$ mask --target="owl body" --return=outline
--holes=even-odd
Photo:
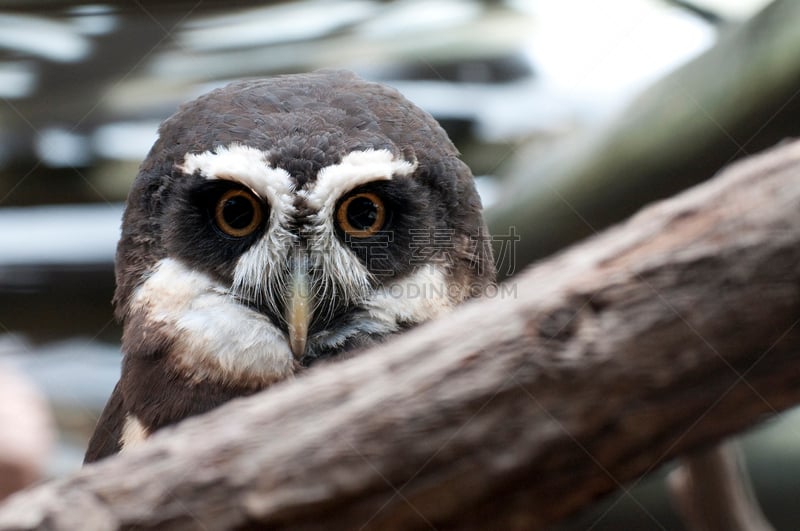
[[[286,379],[319,360],[347,356],[445,312],[490,285],[495,280],[489,241],[472,175],[437,122],[387,86],[366,82],[347,72],[335,71],[233,83],[188,103],[161,125],[158,139],[140,169],[129,196],[117,252],[115,310],[123,325],[121,377],[102,415],[86,455],[87,463],[134,446],[155,430]]]

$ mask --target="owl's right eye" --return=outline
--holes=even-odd
[[[263,208],[258,198],[248,191],[240,189],[231,189],[219,196],[214,209],[214,221],[217,227],[226,235],[236,238],[242,238],[250,235],[260,227],[263,219]]]

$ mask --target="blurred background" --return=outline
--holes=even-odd
[[[157,126],[184,101],[235,79],[333,67],[350,69],[368,79],[389,83],[440,120],[475,173],[493,234],[502,237],[514,226],[520,242],[497,255],[501,276],[510,276],[530,263],[630,215],[645,204],[709,178],[725,164],[798,134],[800,123],[800,2],[757,0],[357,0],[255,1],[184,0],[90,3],[74,0],[0,1],[0,363],[22,372],[42,390],[54,412],[59,444],[47,464],[47,474],[57,476],[79,468],[88,435],[119,374],[119,325],[112,320],[113,258],[124,200],[140,163],[155,138]],[[800,479],[800,412],[789,412],[742,437],[754,481],[766,513],[779,529],[795,529]],[[564,529],[682,529],[667,501],[661,479],[669,465],[624,492],[616,493],[565,524]]]

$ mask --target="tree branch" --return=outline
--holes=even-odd
[[[774,531],[762,513],[752,490],[742,454],[735,442],[730,441],[709,449],[704,449],[681,459],[681,466],[670,472],[667,482],[674,500],[690,530],[695,531]]]
[[[644,474],[674,456],[716,442],[800,401],[800,266],[800,143],[792,143],[737,165],[706,184],[643,211],[625,223],[534,267],[494,297],[466,305],[447,318],[425,325],[361,357],[329,365],[256,396],[241,399],[157,434],[140,448],[10,498],[0,510],[0,529],[135,529],[245,528],[255,522],[270,528],[483,529],[490,524],[495,528],[541,529],[627,481]]]

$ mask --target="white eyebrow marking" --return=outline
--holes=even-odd
[[[294,210],[292,196],[293,186],[290,174],[283,169],[271,166],[264,151],[249,146],[238,144],[233,144],[200,153],[187,153],[182,164],[177,166],[183,173],[190,175],[198,172],[208,180],[218,179],[237,182],[249,188],[268,202],[276,221],[285,224]]]
[[[352,152],[343,157],[340,163],[322,168],[317,175],[316,181],[309,190],[297,192],[306,197],[309,206],[320,210],[320,216],[323,210],[330,211],[337,200],[346,192],[366,183],[383,180],[390,180],[396,175],[404,176],[409,175],[415,171],[418,163],[396,158],[390,151],[385,149],[375,150],[369,150]]]

